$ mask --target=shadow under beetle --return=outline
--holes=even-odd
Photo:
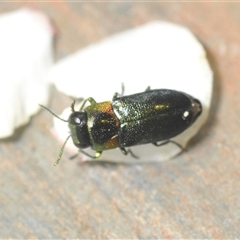
[[[169,140],[181,133],[194,123],[202,111],[202,107],[200,101],[185,93],[166,89],[151,90],[149,88],[144,92],[126,96],[120,96],[115,92],[112,101],[98,103],[91,97],[84,101],[79,111],[74,110],[75,100],[71,106],[72,112],[67,120],[62,119],[57,116],[47,108],[41,105],[55,116],[68,123],[70,130],[70,134],[66,140],[62,147],[55,165],[60,161],[66,142],[71,136],[75,146],[80,149],[79,151],[92,158],[99,158],[104,150],[119,148],[126,156],[129,152],[133,157],[137,158],[127,147],[143,144],[151,143],[157,146],[161,146],[171,141],[182,148],[178,143]],[[82,150],[90,146],[96,153],[92,156]],[[85,107],[87,102],[90,102],[89,106]],[[157,142],[161,142],[159,145]]]

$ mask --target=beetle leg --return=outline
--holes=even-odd
[[[114,93],[112,101],[117,100],[115,99],[119,96],[123,96],[124,94],[125,88],[123,82],[121,85],[122,90],[121,88],[121,94],[117,93],[119,92]]]
[[[79,154],[79,152],[77,152],[77,153],[70,157],[68,158],[71,160],[75,159]]]
[[[74,107],[76,102],[79,103],[83,101],[85,99],[81,98],[76,98],[78,99],[73,99],[73,101],[71,105],[71,108],[72,112],[76,112],[75,111]]]
[[[91,158],[94,158],[95,159],[100,157],[102,153],[102,151],[96,151],[94,155],[93,156],[86,152],[82,150],[79,150],[79,152],[71,157],[70,156],[70,160],[74,159],[75,158],[80,154],[78,153],[83,153],[85,155]]]
[[[140,158],[134,154],[129,148],[127,151],[124,147],[120,147],[121,152],[125,155],[127,155],[129,152],[133,158],[138,159]]]
[[[80,98],[70,98],[78,104],[84,101],[84,98],[78,97]]]
[[[115,101],[118,95],[119,95],[116,91],[116,93],[114,93],[112,100],[113,101]]]
[[[171,142],[172,143],[173,143],[178,146],[182,151],[183,149],[183,147],[178,143],[172,140],[167,140],[167,141],[159,143],[159,145],[157,142],[153,143],[152,144],[158,147],[165,145]]]
[[[95,159],[100,157],[102,153],[102,151],[96,151],[94,155],[93,156],[82,150],[80,150],[78,151],[86,155],[87,156]]]
[[[90,97],[86,99],[83,103],[80,109],[80,111],[83,110],[84,107],[87,101],[88,103],[89,101],[90,105],[98,103],[91,97]]]

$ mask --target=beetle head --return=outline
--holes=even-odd
[[[87,125],[87,116],[85,112],[81,111],[75,111],[74,107],[75,103],[75,101],[74,101],[71,106],[72,112],[70,115],[68,120],[63,119],[58,116],[45,106],[41,105],[40,106],[48,111],[54,116],[62,121],[67,122],[69,126],[70,130],[70,134],[66,139],[64,143],[61,148],[58,158],[54,165],[56,166],[59,162],[60,161],[66,144],[69,138],[72,137],[73,142],[76,147],[81,148],[85,148],[90,146],[90,140]]]
[[[72,112],[70,116],[69,117],[68,121],[72,139],[75,146],[82,149],[82,148],[86,148],[90,146],[90,139],[88,131],[87,122],[87,116],[86,112],[82,111],[75,111],[74,105],[75,107],[75,101],[72,102],[71,107]]]
[[[75,146],[82,149],[82,148],[86,148],[90,146],[90,139],[87,126],[87,117],[86,112],[84,112],[74,111],[69,117],[68,121],[72,139]]]

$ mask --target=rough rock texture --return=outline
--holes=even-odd
[[[167,20],[188,27],[205,47],[215,76],[214,82],[212,108],[209,119],[199,133],[191,142],[188,150],[170,161],[159,163],[123,165],[117,164],[87,163],[81,164],[76,161],[68,161],[69,154],[65,153],[59,167],[52,167],[61,145],[49,133],[52,116],[43,111],[35,117],[28,127],[20,130],[14,140],[0,141],[0,238],[89,238],[93,239],[120,238],[240,238],[240,191],[240,156],[239,141],[240,83],[239,78],[240,44],[240,5],[236,3],[118,3],[59,3],[50,2],[32,4],[51,16],[61,34],[56,42],[57,58],[59,59],[88,45],[113,34],[155,20]],[[71,103],[71,99],[54,90],[50,107],[58,114]],[[26,3],[1,3],[0,8],[1,13],[21,7]]]

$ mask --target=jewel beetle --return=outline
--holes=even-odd
[[[151,143],[157,146],[161,146],[171,141],[180,147],[182,146],[170,139],[178,135],[191,126],[201,114],[202,108],[200,101],[185,93],[173,90],[165,89],[150,90],[148,87],[146,91],[139,93],[126,96],[122,96],[117,93],[114,94],[112,101],[102,102],[98,103],[91,97],[84,101],[79,111],[74,110],[75,100],[71,106],[72,112],[67,120],[61,119],[69,124],[70,134],[63,145],[55,165],[60,161],[67,140],[71,137],[74,144],[81,152],[90,157],[97,158],[101,156],[102,152],[106,150],[118,148],[126,155],[130,153],[133,157],[137,158],[130,149],[127,150],[126,148],[138,145]],[[91,147],[96,153],[92,156],[82,150],[82,149]],[[60,118],[47,108],[41,105],[55,116]],[[86,103],[90,104],[85,107]]]

